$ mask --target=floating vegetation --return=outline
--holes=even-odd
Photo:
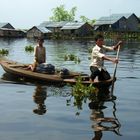
[[[74,55],[75,54],[66,54],[64,58],[65,61],[74,61],[76,63],[80,63],[81,61],[79,57]]]
[[[88,51],[91,55],[92,51],[92,48],[88,48]],[[90,57],[89,55],[88,60],[91,60],[91,56]]]
[[[88,52],[91,53],[92,53],[92,48],[88,48]]]
[[[87,100],[94,101],[98,100],[97,99],[98,91],[97,87],[96,89],[91,83],[89,86],[82,84],[82,79],[83,78],[79,77],[78,76],[76,84],[73,86],[72,91],[72,97],[71,95],[70,99],[67,100],[67,105],[71,105],[70,104],[72,98],[74,99],[73,103],[75,107],[76,106],[79,110],[80,109],[81,111],[83,103],[86,103]],[[78,112],[77,114],[79,114]]]
[[[9,53],[10,52],[6,49],[0,49],[0,55],[5,56],[7,56]]]
[[[25,46],[25,51],[28,52],[33,52],[34,51],[34,47],[31,45],[27,45],[29,46]]]

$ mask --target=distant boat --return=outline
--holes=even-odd
[[[63,75],[63,77],[60,73],[60,70],[56,70],[54,74],[50,74],[42,72],[32,72],[31,70],[27,70],[26,67],[29,65],[20,63],[14,61],[6,60],[1,60],[0,63],[3,69],[9,74],[13,76],[20,77],[28,79],[31,79],[36,81],[49,83],[50,81],[51,85],[53,83],[63,83],[76,84],[78,76],[79,77],[81,77],[81,83],[86,85],[93,84],[95,86],[110,86],[112,83],[112,78],[108,80],[102,81],[94,80],[96,81],[92,82],[89,80],[89,76],[86,74],[75,72],[69,72],[69,74],[67,75]]]

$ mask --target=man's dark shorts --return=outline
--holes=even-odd
[[[111,78],[109,73],[103,69],[101,69],[101,72],[97,67],[91,66],[90,65],[91,76],[90,76],[93,81],[96,77],[97,75],[98,77],[99,82],[100,81],[107,80]]]

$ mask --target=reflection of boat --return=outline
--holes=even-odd
[[[92,83],[93,85],[102,86],[108,86],[112,84],[112,80],[113,80],[112,78],[108,80],[104,81],[100,81],[94,80],[96,81],[92,82],[89,80],[89,76],[86,74],[79,73],[75,72],[71,72],[67,75],[63,75],[63,78],[61,74],[60,76],[60,70],[56,70],[54,74],[43,73],[39,72],[33,72],[30,70],[28,70],[26,69],[27,65],[11,61],[5,60],[1,60],[1,62],[0,63],[3,68],[6,72],[15,76],[29,79],[33,79],[38,81],[56,83],[67,83],[74,84],[78,81],[76,79],[79,75],[82,78],[81,83],[86,84],[90,84]]]

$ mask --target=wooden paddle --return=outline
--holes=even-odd
[[[116,62],[115,67],[113,75],[113,78],[111,90],[111,95],[113,95],[114,86],[116,73],[117,68],[117,64]],[[120,58],[119,57],[120,46],[119,44],[117,51],[116,59]]]

